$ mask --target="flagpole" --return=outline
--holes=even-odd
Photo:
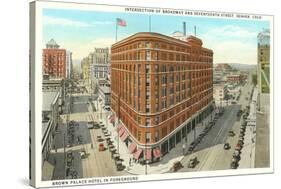
[[[149,32],[151,32],[151,15],[149,15]]]
[[[118,22],[116,18],[116,31],[115,42],[117,42],[117,34],[118,26]]]

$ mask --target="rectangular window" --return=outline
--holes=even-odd
[[[151,139],[151,133],[150,132],[146,132],[146,143],[150,143]]]
[[[149,60],[147,61],[151,60],[151,54],[150,50],[146,50],[146,60]]]
[[[145,126],[150,126],[151,125],[150,120],[150,118],[146,118],[146,121]]]
[[[162,100],[162,109],[166,109],[166,100]]]
[[[166,96],[166,87],[162,87],[162,97]]]
[[[159,123],[159,117],[157,117],[159,116],[155,117],[155,125],[158,125]]]
[[[172,96],[174,95],[170,96],[170,106],[174,104],[174,96]]]
[[[157,129],[155,132],[155,141],[156,143],[159,139],[159,133]]]

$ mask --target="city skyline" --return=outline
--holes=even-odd
[[[110,47],[115,41],[116,18],[120,18],[126,21],[127,27],[118,27],[118,41],[123,39],[138,32],[149,31],[149,14],[136,14],[130,13],[86,11],[76,10],[50,9],[44,9],[43,14],[43,42],[45,43],[53,37],[61,47],[73,51],[73,62],[79,62],[97,47]],[[256,46],[258,33],[264,28],[269,28],[269,21],[242,20],[215,18],[194,17],[182,16],[156,15],[151,15],[151,32],[155,32],[167,35],[171,35],[174,31],[183,31],[182,23],[186,21],[187,29],[187,35],[194,35],[194,27],[196,24],[197,30],[197,36],[204,41],[204,47],[214,49],[214,63],[229,62],[235,62],[245,64],[256,64],[257,60],[257,48]]]

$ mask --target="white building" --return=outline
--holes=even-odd
[[[223,84],[214,84],[213,87],[213,95],[215,102],[217,106],[220,106],[224,100],[225,96],[227,92],[227,89],[225,85]]]
[[[73,69],[72,54],[72,52],[71,51],[67,51],[66,54],[66,78],[69,79],[71,78],[71,76]]]

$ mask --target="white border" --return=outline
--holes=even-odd
[[[270,22],[270,41],[271,45],[270,54],[270,93],[270,168],[258,168],[244,169],[230,170],[208,171],[176,173],[166,174],[141,175],[137,175],[138,179],[137,182],[142,181],[162,180],[171,179],[180,179],[195,178],[219,176],[242,175],[250,174],[273,173],[274,169],[273,166],[274,162],[273,155],[274,155],[273,148],[273,92],[273,53],[274,49],[273,36],[273,26],[274,22],[272,15],[266,15],[243,13],[233,13],[234,15],[239,14],[257,15],[263,17],[258,20],[265,20]],[[35,51],[35,57],[36,63],[42,64],[42,50],[44,46],[42,39],[42,14],[44,8],[63,9],[86,10],[109,12],[125,12],[124,7],[134,7],[134,6],[101,5],[97,4],[83,3],[58,2],[50,1],[36,1],[35,7],[36,15],[35,24],[36,28]],[[36,127],[35,132],[35,168],[36,172],[35,181],[35,187],[41,187],[60,186],[51,184],[55,181],[42,181],[42,148],[41,143],[42,135],[41,129],[42,118],[41,114],[42,106],[42,66],[37,65],[35,68],[35,87],[35,107],[35,123]],[[127,177],[136,177],[133,175],[131,176],[105,177],[86,178],[78,179],[76,180],[89,180],[94,179],[102,181],[91,184],[122,183],[124,182],[104,182],[105,179]],[[148,7],[135,7],[137,8],[167,9],[174,10],[187,10],[185,9],[164,8]],[[242,18],[231,18],[216,16],[212,16],[212,18],[231,19],[244,19]],[[149,14],[144,12],[131,12],[135,14]],[[73,183],[73,184],[64,185],[62,186],[82,185]],[[216,12],[214,11],[202,11],[198,10],[198,12]],[[196,17],[209,17],[207,16],[193,16]],[[171,16],[180,16],[178,15],[168,14]],[[251,18],[245,20],[257,20]],[[191,10],[189,11],[197,12],[197,10]],[[55,180],[58,182],[66,180]],[[228,13],[227,11],[222,13]]]

